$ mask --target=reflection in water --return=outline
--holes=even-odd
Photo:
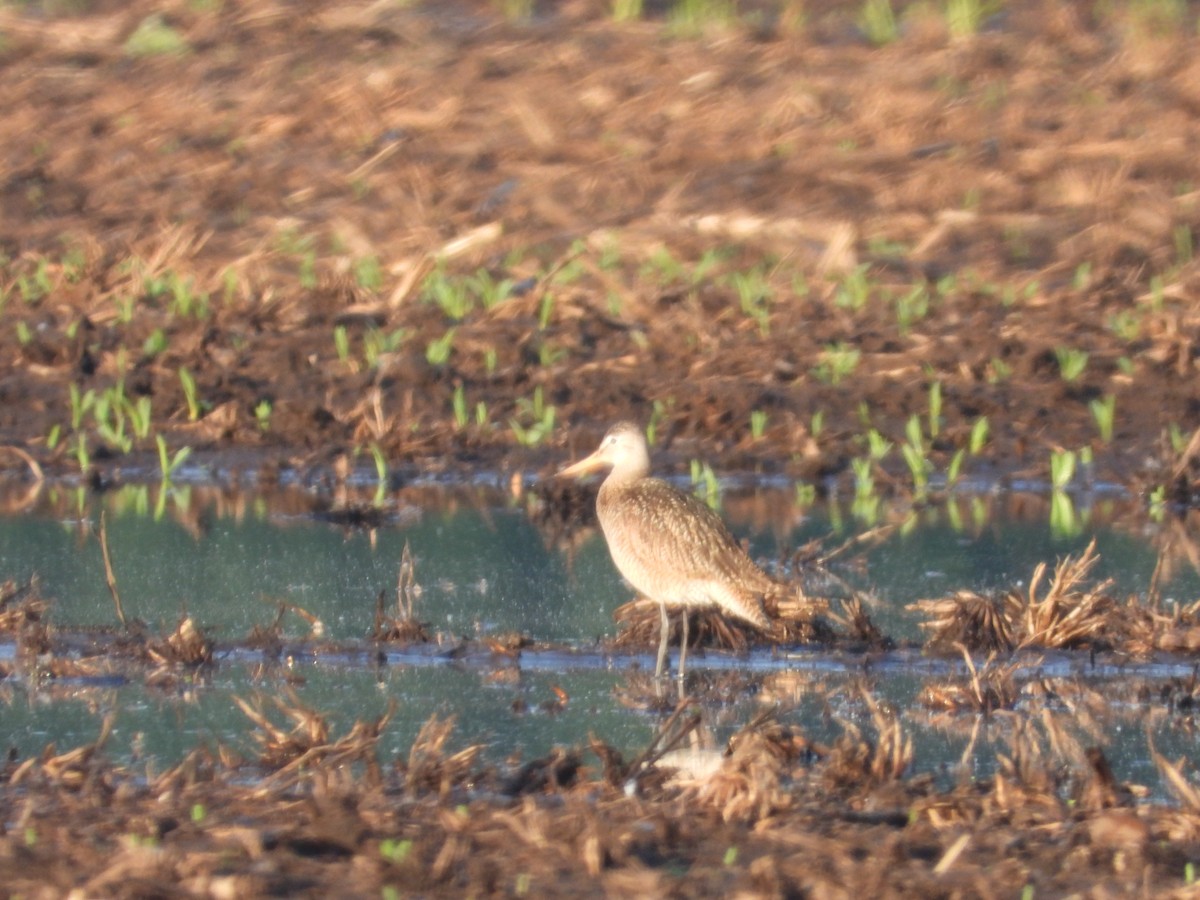
[[[329,499],[299,490],[266,495],[194,485],[173,492],[144,487],[101,495],[50,487],[30,507],[27,487],[0,495],[0,503],[22,514],[0,519],[0,579],[39,574],[54,624],[87,627],[115,624],[93,528],[101,504],[107,511],[110,548],[127,616],[145,621],[154,633],[170,632],[184,611],[226,644],[274,621],[282,602],[318,618],[330,640],[361,642],[373,628],[377,597],[395,598],[404,546],[410,546],[415,564],[415,613],[441,641],[422,654],[351,652],[302,664],[274,663],[263,653],[218,656],[217,666],[148,686],[144,675],[113,669],[56,680],[0,648],[0,692],[6,739],[25,758],[53,740],[62,749],[95,739],[104,713],[117,711],[108,751],[122,760],[169,764],[200,742],[228,744],[247,754],[249,722],[229,698],[274,694],[291,683],[306,706],[329,714],[335,732],[399,704],[380,749],[387,756],[404,753],[429,714],[456,715],[461,742],[485,741],[498,759],[517,749],[533,757],[560,743],[582,745],[590,731],[627,753],[643,750],[678,699],[677,686],[656,684],[638,666],[651,658],[605,658],[596,640],[614,635],[613,610],[631,596],[613,569],[600,536],[584,527],[552,527],[538,497],[488,487],[448,490],[417,486],[395,492],[384,520],[375,529],[344,528]],[[1076,765],[1100,745],[1122,778],[1158,784],[1146,747],[1146,728],[1168,758],[1190,750],[1195,732],[1188,703],[1163,700],[1183,691],[1184,672],[1150,671],[1138,679],[1094,669],[1087,660],[1024,663],[1014,674],[1016,698],[1005,697],[985,719],[944,699],[972,686],[961,661],[923,661],[911,655],[827,658],[802,651],[742,659],[699,654],[685,688],[704,717],[694,739],[716,749],[755,714],[770,708],[817,746],[834,742],[851,726],[870,735],[880,709],[891,712],[912,741],[916,768],[954,778],[989,774],[1017,737]],[[1186,521],[1148,523],[1135,504],[1110,498],[1075,511],[1084,531],[1067,537],[1050,527],[1051,500],[1037,496],[985,494],[918,509],[882,508],[879,520],[896,526],[884,542],[833,562],[838,576],[873,597],[872,616],[886,634],[899,640],[921,640],[920,617],[905,606],[962,588],[984,592],[1021,586],[1038,563],[1080,550],[1094,534],[1101,558],[1094,578],[1116,578],[1115,593],[1155,591],[1184,603],[1198,596],[1197,547]],[[789,566],[797,549],[814,540],[833,548],[867,529],[845,506],[801,507],[792,489],[724,492],[722,513],[765,566]],[[498,649],[513,634],[568,646],[550,654],[522,650],[454,660],[459,636],[490,639]],[[286,615],[284,636],[301,641],[312,629],[302,616]]]

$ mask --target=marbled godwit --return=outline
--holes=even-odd
[[[718,515],[699,499],[651,476],[648,445],[639,426],[623,421],[608,430],[597,451],[558,473],[572,477],[608,467],[610,471],[599,489],[597,515],[612,558],[618,570],[638,592],[659,604],[663,621],[655,676],[662,676],[666,666],[669,632],[668,606],[683,607],[679,676],[683,677],[688,637],[688,610],[715,607],[768,633],[772,626],[762,610],[762,597],[783,591],[784,587],[765,574],[749,557]]]

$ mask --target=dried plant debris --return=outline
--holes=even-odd
[[[382,591],[378,595],[371,639],[378,642],[399,643],[425,643],[431,639],[427,626],[416,618],[415,609],[416,603],[422,593],[422,588],[416,580],[416,569],[409,543],[406,539],[398,572],[396,592],[396,612],[394,616],[385,612],[384,595]]]
[[[1116,650],[1142,656],[1157,651],[1187,651],[1200,645],[1200,602],[1174,608],[1169,615],[1135,596],[1121,602],[1111,594],[1112,579],[1089,583],[1089,576],[1099,559],[1093,539],[1081,554],[1060,559],[1047,583],[1048,566],[1042,562],[1033,571],[1027,590],[1011,590],[993,597],[962,589],[945,598],[920,600],[906,607],[927,617],[920,626],[931,634],[926,645],[932,650],[957,653],[962,646],[973,653],[1007,652],[1033,648],[1063,650],[1079,649]]]

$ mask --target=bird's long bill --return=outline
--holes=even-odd
[[[604,468],[609,465],[608,461],[601,456],[600,452],[596,451],[590,455],[560,470],[557,475],[564,477],[578,477]]]

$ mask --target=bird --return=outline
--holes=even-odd
[[[668,607],[682,607],[682,634],[677,677],[684,677],[688,637],[688,614],[691,609],[715,608],[768,634],[773,628],[763,609],[762,600],[785,589],[752,560],[718,515],[696,496],[683,491],[658,478],[652,477],[649,446],[640,426],[624,420],[610,427],[594,453],[560,470],[559,476],[574,478],[608,468],[597,497],[597,515],[614,565],[635,590],[659,604],[662,624],[655,677],[662,678],[666,669],[670,625]]]

